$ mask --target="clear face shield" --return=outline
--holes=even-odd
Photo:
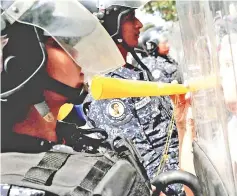
[[[125,62],[120,52],[114,42],[95,16],[94,16],[76,0],[59,1],[49,0],[34,0],[30,1],[20,0],[11,1],[10,4],[8,0],[0,2],[4,12],[2,16],[12,23],[16,21],[22,23],[32,25],[39,27],[45,31],[45,35],[52,36],[60,45],[81,68],[87,79],[96,74],[103,74],[123,66]]]
[[[177,1],[177,7],[179,20],[185,57],[185,65],[184,70],[187,74],[188,83],[194,80],[202,80],[203,78],[214,77],[215,82],[213,86],[207,89],[203,89],[194,93],[192,99],[193,116],[195,121],[195,130],[197,137],[194,143],[194,164],[196,172],[204,191],[203,195],[229,195],[233,196],[237,194],[237,155],[236,151],[237,147],[237,69],[237,35],[235,29],[236,16],[230,8],[231,1]]]
[[[150,1],[148,0],[136,0],[132,1],[122,0],[95,0],[93,1],[97,1],[97,6],[98,8],[103,6],[105,9],[110,7],[113,6],[117,5],[120,6],[132,8],[136,8],[135,9],[140,7],[144,5],[148,2]]]

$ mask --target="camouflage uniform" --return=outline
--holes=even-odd
[[[142,61],[148,68],[152,74],[154,78],[155,81],[161,82],[170,83],[174,80],[176,80],[180,83],[182,83],[182,79],[181,74],[178,69],[178,65],[171,57],[167,56],[166,57],[166,58],[160,56],[156,57],[153,56],[143,57]],[[139,65],[138,67],[140,67]]]
[[[44,196],[47,194],[44,191],[28,188],[16,186],[12,186],[5,184],[1,184],[0,186],[0,190],[1,196]]]
[[[149,97],[133,98],[111,99],[95,101],[89,96],[85,102],[91,102],[87,115],[89,124],[104,129],[108,132],[110,141],[118,135],[131,139],[134,143],[144,161],[144,165],[147,171],[148,176],[152,179],[157,175],[160,162],[164,149],[168,133],[168,127],[169,127],[173,109],[169,97]],[[178,135],[176,125],[174,124],[172,136],[169,145],[168,159],[163,169],[163,171],[179,169],[178,164],[179,164],[178,145]],[[146,72],[130,65],[120,68],[107,75],[110,77],[140,80],[148,80]],[[182,189],[180,185],[173,185],[173,189],[179,191]],[[117,111],[116,113],[114,107],[116,105]]]

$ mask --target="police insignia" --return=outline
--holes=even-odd
[[[135,103],[135,107],[137,111],[138,110],[144,107],[149,103],[151,102],[151,98],[149,97],[145,97],[143,98],[139,101]]]
[[[106,111],[108,115],[109,114],[113,120],[123,120],[121,119],[125,118],[125,110],[126,106],[125,105],[121,100],[117,99],[113,100],[107,105]]]

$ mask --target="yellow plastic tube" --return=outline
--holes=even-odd
[[[163,83],[144,81],[132,80],[113,78],[99,76],[95,76],[92,81],[91,86],[91,94],[95,100],[106,99],[119,98],[134,97],[157,96],[163,96],[179,94],[184,94],[191,91],[195,91],[203,89],[212,88],[216,85],[216,76],[210,76],[194,80],[189,82],[189,89],[182,84],[177,84]]]
[[[67,104],[62,105],[60,108],[59,112],[58,113],[57,120],[61,120],[65,119],[72,110],[73,108],[73,104],[65,103]]]

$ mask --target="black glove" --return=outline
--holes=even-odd
[[[103,147],[106,140],[107,140],[108,136],[107,132],[105,130],[97,128],[87,129],[83,129],[79,128],[76,124],[68,123],[61,121],[60,120],[57,124],[56,130],[58,138],[58,142],[70,146],[76,151],[82,151],[86,152],[95,153],[97,152],[99,147]]]

